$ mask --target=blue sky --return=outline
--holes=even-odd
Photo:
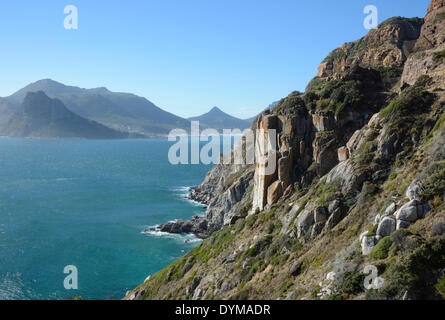
[[[347,41],[354,41],[369,32],[363,27],[364,7],[369,4],[378,7],[380,22],[392,16],[423,17],[430,0],[312,0],[308,1],[292,0],[131,0],[127,1],[107,0],[3,0],[0,4],[0,96],[7,96],[24,86],[39,79],[48,78],[67,84],[88,88],[104,86],[113,91],[131,92],[145,97],[166,110],[185,117],[202,114],[215,105],[233,115],[245,118],[255,115],[264,107],[294,90],[302,90],[316,73],[318,65],[330,51]],[[76,5],[79,11],[79,30],[65,30],[63,26],[65,5]]]

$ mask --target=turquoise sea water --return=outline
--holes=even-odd
[[[185,199],[186,187],[201,183],[210,167],[203,165],[171,165],[168,161],[168,149],[172,143],[165,140],[79,141],[11,139],[0,138],[0,299],[69,299],[80,295],[85,299],[121,299],[128,289],[132,289],[144,281],[146,277],[177,259],[198,244],[199,240],[191,236],[151,234],[141,233],[145,228],[176,219],[185,219],[197,214],[203,214],[204,208]],[[66,290],[62,284],[66,276],[63,272],[66,265],[75,265],[78,270],[78,290]]]

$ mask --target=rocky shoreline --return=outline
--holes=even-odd
[[[195,235],[198,239],[204,239],[209,237],[211,233],[208,227],[208,222],[206,218],[198,216],[194,216],[189,220],[181,220],[171,221],[167,223],[154,227],[148,229],[145,231],[152,232],[156,232],[156,231],[169,233],[174,234],[191,234]],[[208,205],[210,199],[210,195],[206,193],[199,192],[199,186],[189,187],[189,194],[185,198],[196,202],[206,206]]]

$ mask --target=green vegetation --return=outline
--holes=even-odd
[[[439,294],[434,286],[441,283],[434,275],[438,274],[445,264],[445,238],[438,237],[434,237],[425,242],[400,253],[396,261],[392,262],[385,274],[385,284],[381,289],[368,291],[367,296],[368,299],[401,299],[406,290],[410,290],[411,294],[415,295],[417,299],[437,299]],[[399,240],[408,237],[413,237],[406,231],[397,235]]]
[[[416,113],[422,112],[434,102],[434,95],[428,92],[425,88],[428,83],[429,83],[430,79],[428,76],[421,76],[414,85],[403,90],[400,96],[392,101],[387,107],[380,112],[380,117],[385,117],[391,119],[395,119],[399,118],[403,120],[407,116]]]
[[[392,244],[392,242],[390,238],[389,237],[385,237],[379,241],[377,245],[373,248],[370,254],[370,257],[375,260],[386,259],[388,256],[389,250]]]
[[[293,282],[289,279],[285,280],[287,281],[284,281],[280,289],[280,294],[283,294],[289,291],[289,289],[293,286]]]
[[[437,52],[434,52],[433,57],[433,61],[437,63],[442,63],[445,59],[445,50]]]
[[[397,178],[398,175],[397,172],[392,172],[389,176],[389,180],[391,180],[391,181]]]
[[[418,18],[412,18],[396,17],[392,17],[381,23],[378,27],[379,28],[383,28],[389,25],[403,26],[404,25],[408,24],[417,28],[419,28],[423,25],[424,21],[424,19]]]
[[[297,91],[294,91],[285,98],[279,101],[275,108],[273,109],[279,114],[287,114],[285,115],[294,114],[300,114],[304,115],[306,109],[303,97],[302,98],[302,93]]]
[[[357,151],[356,163],[356,167],[359,166],[360,167],[364,167],[370,164],[374,158],[375,156],[374,152],[375,154],[376,147],[375,142],[371,141],[367,141],[367,142],[361,144],[358,150]]]
[[[434,17],[433,24],[434,24],[438,23],[445,19],[445,12],[440,12],[442,13],[438,13],[435,18]]]
[[[256,213],[251,215],[247,218],[245,225],[245,226],[249,228],[253,226],[255,223],[258,217],[258,214]]]
[[[256,242],[253,246],[253,247],[248,249],[245,254],[249,257],[254,257],[258,255],[260,253],[264,251],[267,246],[271,243],[272,238],[267,236],[262,239]]]
[[[325,206],[330,202],[341,197],[341,179],[337,179],[329,183],[322,183],[316,188],[314,196],[319,199],[318,202],[320,206]]]
[[[425,178],[423,182],[424,190],[423,194],[426,198],[431,199],[435,196],[443,196],[445,193],[445,160],[434,162],[429,165],[425,171]]]
[[[350,294],[357,294],[363,291],[364,291],[364,280],[365,276],[364,274],[360,272],[354,273],[346,272],[344,276],[344,279],[339,288],[343,293]]]
[[[380,73],[381,77],[386,89],[388,90],[394,87],[400,79],[402,75],[403,71],[403,67],[385,67],[381,66],[383,67],[375,67],[374,69],[378,71]]]
[[[445,276],[443,277],[439,280],[439,281],[435,286],[435,287],[440,294],[442,295],[443,299],[445,299]]]
[[[255,274],[259,271],[261,270],[264,265],[264,260],[257,260],[250,268],[249,273],[247,277],[248,280],[252,279]]]
[[[377,227],[378,229],[378,224],[374,224],[376,225],[373,225],[372,229],[365,235],[368,237],[374,236],[376,235]]]
[[[322,288],[318,285],[312,290],[311,296],[313,299],[317,299],[319,298],[318,295],[320,292]]]

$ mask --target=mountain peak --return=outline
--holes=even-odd
[[[223,113],[223,111],[219,108],[216,106],[214,106],[210,111],[210,113],[214,113],[218,112],[219,113]]]
[[[219,108],[215,106],[208,112],[200,116],[189,118],[189,120],[194,121],[199,121],[203,127],[211,128],[219,130],[226,129],[245,129],[249,127],[251,123],[249,121],[236,118],[224,112]]]

